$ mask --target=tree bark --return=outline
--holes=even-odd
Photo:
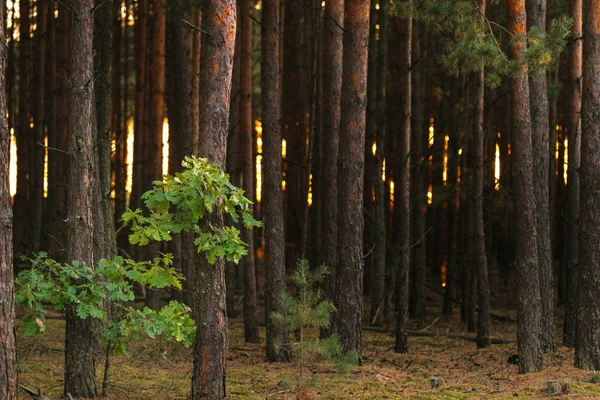
[[[9,188],[10,134],[6,113],[0,113],[0,239],[1,243],[0,248],[0,400],[8,400],[17,399],[17,373],[16,344],[14,326],[15,315],[14,298],[12,239],[12,209]],[[6,75],[7,51],[5,29],[0,29],[0,86],[0,110],[5,110],[7,105]],[[5,2],[0,2],[0,28],[5,25],[5,15],[6,7]]]
[[[263,200],[264,213],[266,288],[265,292],[267,313],[267,348],[267,359],[271,361],[284,361],[288,359],[287,336],[285,330],[275,326],[270,317],[271,313],[282,311],[281,295],[285,292],[285,266],[282,180],[282,135],[280,119],[281,106],[280,99],[279,50],[280,0],[264,0],[262,13],[261,62],[261,76],[262,106],[264,193],[269,193]]]
[[[44,208],[44,165],[45,151],[44,144],[46,123],[45,106],[45,97],[46,47],[48,2],[44,1],[37,3],[37,21],[35,48],[36,66],[34,75],[35,77],[36,94],[34,100],[33,114],[34,126],[32,141],[31,186],[30,213],[31,223],[30,242],[31,250],[36,252],[41,250],[43,220]]]
[[[112,259],[116,254],[116,236],[114,222],[114,205],[111,197],[112,185],[112,170],[111,166],[112,154],[112,141],[111,122],[113,109],[112,104],[112,70],[113,22],[116,18],[115,8],[108,4],[102,4],[94,13],[95,24],[94,33],[95,67],[95,78],[96,132],[96,140],[95,145],[97,149],[98,165],[98,177],[97,194],[94,199],[97,203],[94,231],[95,249],[95,261],[98,262],[102,258]],[[96,5],[100,5],[102,0],[96,0]]]
[[[567,258],[566,262],[567,276],[567,289],[563,337],[563,344],[569,346],[575,346],[577,327],[577,273],[579,266],[579,241],[578,230],[580,222],[580,178],[579,174],[581,162],[581,89],[582,67],[582,14],[583,4],[582,0],[570,0],[569,5],[569,14],[573,21],[571,30],[568,73],[569,77],[567,108],[569,143],[568,156],[569,164],[567,186],[567,202],[565,209],[567,224]]]
[[[374,184],[375,201],[373,207],[374,220],[373,231],[374,243],[372,271],[372,297],[371,322],[377,326],[383,325],[383,313],[381,309],[385,296],[386,262],[386,242],[387,244],[385,213],[385,182],[382,178],[386,138],[386,124],[385,120],[388,58],[389,18],[389,2],[380,2],[379,29],[379,49],[377,63],[377,101],[376,118],[377,122],[376,135],[376,166],[374,175],[375,179]]]
[[[544,368],[543,348],[541,339],[542,335],[542,308],[539,275],[539,263],[537,247],[536,212],[535,207],[536,203],[533,173],[532,133],[529,100],[528,70],[522,56],[528,45],[521,39],[513,42],[511,46],[512,55],[520,64],[518,72],[511,85],[512,112],[511,117],[513,172],[515,239],[518,244],[516,252],[518,275],[518,331],[519,369],[520,373],[535,372]],[[508,30],[515,36],[524,36],[526,32],[526,23],[525,0],[509,0],[507,4],[508,18]]]
[[[335,281],[337,261],[337,206],[338,194],[337,190],[339,135],[341,108],[343,41],[343,31],[340,27],[344,25],[344,0],[330,0],[325,3],[325,16],[323,22],[323,115],[327,116],[323,120],[322,161],[322,175],[321,179],[322,191],[322,227],[321,263],[329,267],[330,273],[324,284],[326,293],[329,299],[335,299]],[[327,336],[329,332],[323,330],[322,335]]]
[[[254,169],[252,103],[252,36],[254,0],[243,0],[241,7],[241,14],[239,24],[242,30],[241,37],[240,86],[240,130],[241,134],[239,142],[242,167],[242,187],[247,198],[253,200],[255,190]],[[248,255],[243,259],[244,269],[244,331],[245,341],[249,343],[259,343],[258,328],[256,317],[257,300],[256,285],[256,270],[254,248],[254,230],[242,228],[242,239],[247,245]]]
[[[549,166],[549,109],[546,71],[530,74],[529,80],[532,127],[532,142],[534,158],[534,182],[536,206],[536,225],[542,311],[542,346],[545,353],[553,352],[555,347],[555,332],[553,306],[553,277],[550,217]],[[536,27],[540,32],[545,32],[546,22],[546,0],[527,0],[527,24],[529,29]]]
[[[411,165],[410,161],[411,139],[411,122],[410,117],[412,106],[412,74],[411,70],[412,58],[412,19],[410,15],[404,22],[404,34],[400,39],[400,47],[402,54],[401,106],[402,123],[400,129],[397,146],[398,157],[396,161],[397,176],[396,181],[396,196],[398,200],[398,225],[397,246],[398,256],[396,278],[396,305],[397,309],[395,351],[399,353],[408,353],[408,321],[410,260],[411,208]],[[413,0],[405,0],[404,3],[411,7]]]
[[[600,140],[600,72],[598,68],[600,57],[600,0],[588,0],[585,15],[583,51],[583,70],[582,109],[581,166],[580,171],[581,189],[580,200],[581,214],[579,236],[579,271],[577,291],[578,295],[578,304],[577,335],[575,353],[575,367],[596,370],[600,368],[600,338],[597,333],[600,328],[600,316],[597,311],[600,307],[600,278],[597,272],[600,265]]]
[[[97,159],[94,147],[94,102],[93,16],[92,12],[94,0],[71,0],[71,14],[70,45],[71,51],[70,63],[69,110],[68,125],[70,162],[68,176],[67,231],[68,235],[68,258],[94,268],[94,219],[93,212],[95,188],[97,184]],[[97,326],[90,317],[82,319],[77,316],[74,307],[67,308],[66,321],[64,391],[65,396],[69,394],[74,397],[96,397],[95,366],[95,345],[98,337]]]
[[[203,10],[203,25],[210,34],[202,46],[202,55],[200,100],[201,104],[200,119],[200,136],[198,154],[225,168],[228,130],[228,122],[236,28],[236,8],[234,0],[208,0]],[[213,265],[209,264],[204,254],[199,253],[196,257],[197,270],[195,288],[197,292],[195,309],[202,311],[202,320],[197,322],[196,341],[194,348],[194,363],[190,398],[194,400],[202,398],[225,399],[225,357],[228,345],[227,332],[225,271],[225,260],[219,257]],[[214,213],[200,221],[200,230],[222,227],[224,223],[222,214]]]
[[[367,64],[369,25],[369,0],[346,0],[345,7],[343,49],[342,91],[341,96],[340,136],[338,170],[338,230],[336,284],[336,306],[338,310],[337,329],[344,351],[356,350],[360,355],[362,337],[361,332],[363,305],[362,301],[363,287],[363,232],[364,224],[363,213],[364,157],[366,120]]]
[[[14,199],[14,213],[15,229],[13,233],[13,248],[15,259],[31,250],[30,246],[29,237],[31,230],[31,219],[29,206],[31,197],[31,180],[32,144],[32,134],[30,126],[31,108],[30,90],[32,41],[29,34],[31,25],[30,20],[30,0],[20,0],[19,63],[19,86],[18,125],[16,131],[17,157],[19,165],[17,171],[17,189]]]
[[[474,121],[475,123],[473,149],[474,164],[473,185],[473,198],[474,212],[473,226],[474,238],[473,261],[477,269],[478,283],[478,308],[477,331],[477,344],[478,348],[490,347],[489,318],[490,307],[489,294],[488,261],[487,259],[484,223],[483,200],[484,136],[483,125],[484,121],[485,71],[482,67],[477,73],[477,90]],[[479,0],[479,10],[481,19],[485,18],[486,8],[486,0]],[[548,165],[546,161],[544,168]]]

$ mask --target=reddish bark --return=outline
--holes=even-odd
[[[210,34],[202,46],[202,55],[200,99],[201,104],[200,117],[200,137],[198,154],[225,168],[228,131],[228,122],[237,18],[235,0],[208,0],[203,10],[203,25]],[[194,364],[191,389],[191,399],[209,398],[214,399],[225,399],[225,355],[228,346],[227,333],[225,270],[225,260],[219,257],[213,265],[209,264],[203,254],[198,254],[196,258],[197,266],[197,275],[194,283],[197,294],[195,301],[197,310],[202,310],[202,321],[198,321],[194,351]],[[210,226],[217,228],[224,225],[223,214],[217,213],[203,219],[200,223],[200,230],[208,230]]]
[[[363,198],[365,150],[367,74],[369,21],[369,0],[346,0],[345,5],[343,52],[343,83],[341,97],[340,138],[338,173],[338,230],[336,282],[336,306],[338,310],[337,329],[344,351],[357,350],[360,354],[361,346],[361,330],[363,306],[362,302],[363,286]]]

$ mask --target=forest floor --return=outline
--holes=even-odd
[[[504,311],[505,318],[492,318],[492,337],[509,343],[492,345],[489,349],[478,350],[474,342],[458,337],[466,335],[457,310],[452,317],[443,317],[438,310],[429,308],[428,320],[412,327],[415,335],[409,338],[410,354],[394,354],[394,332],[363,330],[363,365],[344,376],[338,376],[330,365],[309,365],[312,385],[302,393],[301,399],[520,399],[551,397],[545,391],[547,380],[557,380],[568,387],[566,394],[557,395],[552,398],[581,399],[600,398],[600,386],[590,383],[592,372],[576,370],[573,366],[573,350],[561,347],[552,355],[547,357],[547,368],[541,373],[519,375],[517,366],[508,362],[509,357],[517,353],[515,338],[516,325],[514,313]],[[178,345],[159,340],[143,339],[131,344],[129,354],[112,358],[111,364],[110,399],[127,400],[150,399],[187,399],[192,368],[190,351]],[[289,364],[272,364],[265,362],[264,345],[265,330],[261,327],[260,334],[264,344],[244,344],[242,317],[230,318],[229,327],[230,346],[227,368],[227,389],[230,399],[294,399],[294,366]],[[40,337],[27,337],[18,332],[19,383],[27,387],[37,389],[52,399],[59,399],[62,393],[64,322],[56,313],[47,323],[47,333]],[[430,382],[431,376],[443,379],[440,388],[432,390]],[[98,382],[101,382],[102,364],[98,363]],[[29,398],[23,391],[20,398]]]

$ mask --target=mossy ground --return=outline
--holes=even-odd
[[[507,362],[510,355],[517,353],[514,322],[492,320],[492,337],[514,341],[508,344],[495,345],[488,349],[478,350],[473,342],[446,336],[465,333],[458,314],[443,318],[436,309],[429,309],[429,320],[414,326],[415,331],[427,327],[426,332],[439,335],[432,337],[409,337],[410,354],[394,354],[394,333],[364,331],[362,365],[343,377],[336,374],[332,367],[321,365],[308,366],[309,386],[300,397],[307,399],[512,399],[547,398],[545,390],[547,380],[557,380],[570,386],[569,392],[553,398],[572,399],[600,398],[600,386],[590,383],[592,372],[576,370],[572,365],[573,350],[561,347],[546,360],[548,368],[540,373],[520,375],[516,366]],[[128,400],[149,399],[187,399],[192,366],[190,351],[178,345],[158,340],[144,339],[131,343],[129,354],[112,358],[110,390],[110,399]],[[227,388],[230,399],[294,399],[294,365],[266,363],[262,344],[244,344],[242,318],[230,318]],[[19,383],[25,386],[37,389],[52,399],[59,399],[62,395],[64,322],[58,314],[47,322],[47,333],[40,337],[27,337],[18,332]],[[440,389],[431,389],[430,380],[432,376],[442,378]],[[98,382],[101,382],[102,364],[98,363]],[[260,332],[264,342],[264,327]],[[24,391],[20,397],[28,398]]]

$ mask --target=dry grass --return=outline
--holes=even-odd
[[[517,352],[515,343],[493,346],[489,349],[478,350],[473,342],[455,338],[447,338],[447,334],[463,334],[458,315],[448,318],[434,314],[420,326],[427,326],[439,318],[427,331],[440,335],[435,337],[410,337],[411,354],[401,355],[393,353],[394,336],[388,333],[365,331],[363,338],[363,365],[344,377],[338,376],[331,367],[315,365],[309,368],[314,377],[313,385],[302,394],[303,399],[511,399],[548,398],[545,391],[546,381],[553,379],[570,385],[569,393],[554,398],[583,399],[600,398],[600,387],[589,382],[592,373],[572,368],[573,350],[561,348],[547,358],[547,370],[535,374],[519,375],[516,365],[507,363],[509,356]],[[187,399],[192,366],[189,351],[177,345],[160,341],[143,340],[132,343],[129,355],[112,357],[110,399],[128,400],[149,399]],[[227,390],[231,399],[294,399],[293,378],[294,367],[288,364],[270,364],[265,362],[263,346],[244,344],[241,318],[230,319],[230,350],[228,354]],[[44,394],[56,400],[62,395],[63,369],[63,339],[64,321],[52,318],[48,323],[48,332],[44,337],[32,338],[18,335],[20,384],[33,388],[40,388]],[[492,337],[515,340],[515,323],[493,321]],[[444,380],[439,389],[430,389],[430,379],[433,375]],[[264,328],[260,333],[264,340]]]

